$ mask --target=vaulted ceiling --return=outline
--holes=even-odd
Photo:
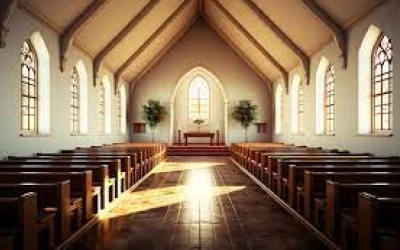
[[[260,76],[269,81],[273,81],[280,77],[287,79],[289,71],[298,65],[302,65],[306,77],[309,70],[309,56],[333,39],[337,42],[338,53],[346,62],[346,29],[385,0],[218,0],[82,0],[76,1],[54,0],[50,1],[34,0],[20,0],[20,6],[36,15],[50,25],[60,33],[61,62],[68,59],[68,53],[71,44],[75,44],[94,58],[94,75],[97,75],[100,67],[105,66],[116,73],[117,81],[122,77],[129,82],[134,82],[140,79],[172,45],[180,39],[198,18],[203,18]]]

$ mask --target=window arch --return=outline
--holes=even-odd
[[[50,56],[46,45],[42,37],[39,32],[35,32],[22,44],[21,49],[21,126],[22,136],[26,134],[46,134],[50,133]]]
[[[325,133],[330,134],[334,133],[335,129],[335,80],[336,76],[335,75],[335,71],[333,65],[329,65],[326,71],[325,78],[325,98],[324,107],[325,113],[324,111],[325,123]]]
[[[78,76],[79,76],[79,90],[78,88],[79,94],[79,128],[78,132],[83,134],[88,132],[88,127],[88,96],[87,92],[88,80],[86,68],[81,60],[79,60],[74,67]]]
[[[99,106],[100,132],[103,133],[111,133],[111,84],[108,76],[104,76],[101,82],[99,92]]]
[[[100,133],[105,133],[105,111],[105,91],[104,82],[102,81],[99,86],[99,129]]]
[[[392,41],[388,36],[381,34],[381,35],[376,44],[372,56],[372,83],[371,87],[372,107],[372,132],[377,133],[391,133],[393,126],[393,46]]]
[[[283,89],[281,84],[279,84],[276,89],[275,96],[275,133],[278,134],[282,133],[282,121],[283,99]]]
[[[304,95],[303,88],[302,86],[300,77],[296,74],[293,79],[291,89],[291,132],[295,134],[297,134],[301,132],[302,127],[302,123],[304,112]]]
[[[21,97],[21,130],[29,132],[38,132],[38,80],[37,78],[38,64],[36,52],[31,42],[28,40],[23,43],[21,50],[21,90],[22,88]]]
[[[71,75],[70,84],[70,120],[71,132],[74,133],[79,133],[80,131],[80,100],[81,102],[80,94],[81,96],[80,89],[80,78],[77,70],[76,67],[73,67]]]
[[[210,110],[210,95],[209,86],[207,82],[204,78],[200,76],[196,76],[189,84],[188,93],[188,118],[190,123],[197,118],[203,119],[206,124],[209,120]]]
[[[125,88],[126,87],[122,86],[118,89],[117,96],[117,127],[119,132],[122,133],[126,133],[126,95]]]

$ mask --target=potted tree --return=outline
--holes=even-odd
[[[166,114],[165,108],[161,105],[159,101],[150,99],[149,101],[148,99],[147,105],[142,105],[142,117],[146,122],[151,129],[152,131],[152,142],[154,142],[154,131],[156,127],[164,118]]]
[[[257,106],[252,104],[250,100],[240,100],[238,105],[235,105],[233,108],[232,117],[239,122],[244,129],[245,131],[245,142],[247,142],[247,130],[250,125],[256,120],[257,112],[256,112],[258,107]]]

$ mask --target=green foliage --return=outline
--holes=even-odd
[[[240,100],[238,105],[235,105],[233,109],[232,116],[232,117],[240,123],[241,123],[242,127],[246,129],[253,123],[255,122],[257,115],[257,108],[259,108],[255,105],[252,105],[250,100]]]
[[[161,105],[159,101],[149,99],[147,105],[142,105],[142,118],[144,119],[151,129],[154,129],[157,125],[159,123],[163,120],[166,114],[165,108]]]
[[[204,120],[200,118],[197,118],[193,120],[193,124],[194,123],[198,125],[200,125],[205,122]]]

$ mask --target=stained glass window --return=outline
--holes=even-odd
[[[325,79],[325,129],[326,133],[333,133],[335,129],[335,71],[333,66],[329,65],[326,72]]]
[[[209,120],[210,104],[210,99],[209,86],[207,82],[204,78],[200,76],[196,76],[189,84],[188,95],[188,118],[190,123],[195,119],[199,118],[204,120],[206,124]]]

